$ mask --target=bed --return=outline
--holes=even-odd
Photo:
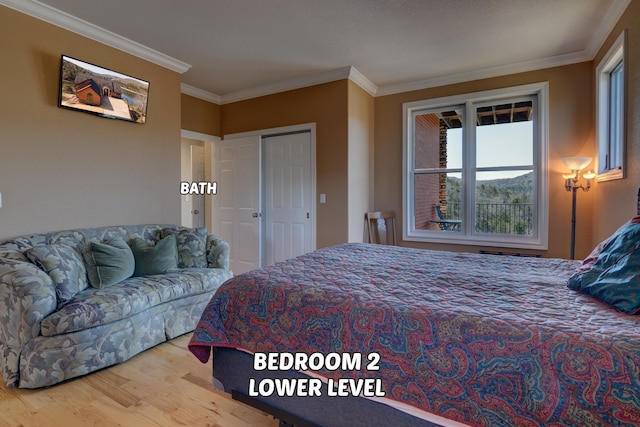
[[[281,418],[281,425],[357,426],[392,425],[404,426],[463,425],[492,426],[555,426],[640,425],[640,318],[632,306],[638,295],[611,301],[608,295],[590,295],[588,279],[596,274],[597,263],[612,262],[611,245],[639,245],[640,219],[626,223],[636,234],[620,229],[583,261],[445,252],[366,244],[346,244],[325,248],[281,263],[236,276],[222,285],[206,308],[190,342],[189,350],[205,364],[213,356],[214,383],[235,397]],[[322,397],[303,389],[277,388],[276,379],[308,379],[307,386],[320,380]],[[622,275],[605,266],[600,267],[613,275],[616,284]],[[367,398],[357,391],[358,386],[369,387]],[[640,259],[626,257],[636,271]],[[336,385],[347,383],[338,397]],[[316,354],[315,366],[305,356]],[[264,359],[274,353],[267,368]]]

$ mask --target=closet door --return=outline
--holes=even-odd
[[[264,185],[265,265],[269,265],[312,251],[312,212],[311,135],[310,131],[270,136],[263,136],[264,150]]]
[[[261,186],[260,155],[261,142],[259,135],[214,142],[213,155],[213,177],[217,184],[217,193],[213,198],[213,209],[212,232],[230,244],[230,265],[235,275],[257,268],[261,267],[261,227],[260,208],[261,204],[260,193]]]

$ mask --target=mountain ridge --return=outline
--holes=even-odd
[[[533,191],[533,181],[534,171],[512,178],[500,178],[488,180],[476,181],[476,204],[528,204],[532,203]],[[447,177],[447,203],[460,203],[461,179],[454,177]]]

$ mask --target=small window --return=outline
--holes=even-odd
[[[625,61],[624,48],[625,32],[623,32],[609,50],[596,69],[597,94],[596,115],[598,158],[598,181],[606,181],[616,179],[624,178],[625,130],[625,113],[624,109],[625,79]]]

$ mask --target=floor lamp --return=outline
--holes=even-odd
[[[586,192],[591,188],[591,180],[595,177],[595,173],[591,171],[585,172],[582,176],[586,181],[586,186],[579,183],[580,177],[580,173],[585,167],[591,163],[592,157],[568,157],[562,159],[565,166],[571,170],[571,173],[562,175],[565,180],[565,189],[572,192],[572,205],[571,228],[571,236],[570,259],[575,259],[575,234],[576,212],[576,198],[577,190],[581,189]]]

